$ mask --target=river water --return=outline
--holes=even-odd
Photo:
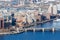
[[[33,32],[29,31],[31,32],[25,32],[17,34],[7,35],[0,35],[0,40],[60,40],[60,32],[59,31],[53,32]],[[35,26],[39,28],[40,27],[44,27],[44,28],[48,27],[52,28],[50,27],[59,27],[60,25],[59,26],[60,22],[59,20],[59,22],[55,22],[51,21],[49,22],[37,25]]]

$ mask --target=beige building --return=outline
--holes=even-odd
[[[50,5],[47,12],[55,15],[57,14],[57,6],[55,5],[50,4]]]

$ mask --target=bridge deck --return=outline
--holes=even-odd
[[[24,31],[44,31],[42,32],[47,31],[52,31],[53,32],[58,30],[56,29],[60,30],[60,28],[25,28]]]

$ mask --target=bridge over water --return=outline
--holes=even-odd
[[[34,31],[32,32],[38,31],[45,32],[46,31],[55,32],[56,31],[60,31],[60,28],[25,28],[24,30],[25,32],[30,31]]]

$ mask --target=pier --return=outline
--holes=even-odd
[[[46,32],[47,31],[48,32],[52,32],[59,31],[60,29],[60,28],[25,28],[24,30],[25,32],[30,31],[36,32],[34,31]]]

